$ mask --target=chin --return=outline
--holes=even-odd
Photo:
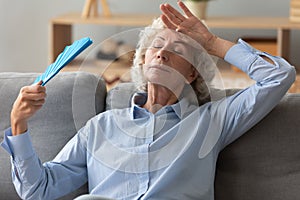
[[[151,77],[153,78],[148,79],[148,83],[153,84],[159,85],[164,87],[170,90],[174,93],[180,88],[183,88],[185,84],[183,83],[185,82],[181,82],[171,81],[170,78],[165,77],[163,78]]]

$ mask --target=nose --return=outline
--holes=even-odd
[[[157,56],[157,59],[161,60],[166,62],[167,60],[168,62],[169,58],[167,51],[164,49],[160,49],[157,53],[156,58]]]

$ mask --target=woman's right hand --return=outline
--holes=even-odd
[[[22,88],[21,89],[18,96],[13,105],[13,107],[11,113],[11,124],[12,132],[13,136],[21,134],[27,131],[28,125],[27,126],[28,119],[34,115],[43,105],[45,103],[46,93],[46,88],[43,86],[41,86],[42,82],[41,81],[35,85],[26,86]]]

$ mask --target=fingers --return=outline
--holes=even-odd
[[[33,100],[29,101],[30,105],[33,106],[38,107],[42,106],[45,102],[45,98],[37,100]]]
[[[42,85],[43,81],[41,79],[40,81],[34,84],[35,85]]]
[[[167,28],[175,30],[177,28],[174,24],[170,22],[168,18],[164,15],[162,15],[161,18],[163,22]]]
[[[41,93],[46,91],[46,88],[40,84],[42,84],[41,80],[40,82],[36,83],[38,84],[27,86],[23,86],[25,87],[21,88],[21,92],[28,93]]]
[[[32,107],[30,106],[38,107],[42,106],[44,104],[46,96],[46,90],[44,86],[38,85],[34,85],[30,86],[26,86],[22,88],[18,97],[17,102],[19,102],[19,105],[22,105],[26,107]]]
[[[194,15],[192,13],[182,1],[179,1],[177,2],[179,6],[183,11],[186,15],[188,17],[193,17]]]
[[[28,102],[32,101],[35,102],[43,100],[45,100],[46,96],[46,94],[44,93],[23,93],[19,95],[19,96],[20,101],[30,101]]]
[[[186,18],[178,11],[170,5],[168,4],[162,4],[160,7],[161,10],[163,14],[162,16],[165,16],[162,19],[164,22],[168,20],[168,22],[166,22],[166,25],[174,27],[176,27],[182,23]]]
[[[163,3],[162,8],[170,19],[173,19],[174,22],[179,22],[179,23],[185,20],[186,19],[182,14],[169,4],[164,4]]]

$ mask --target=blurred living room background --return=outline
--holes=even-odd
[[[63,14],[73,12],[82,12],[86,0],[53,0],[49,1],[31,0],[22,1],[10,0],[0,0],[0,22],[1,26],[0,37],[0,72],[43,72],[51,62],[49,56],[51,53],[50,42],[51,32],[50,23],[52,19]],[[266,1],[254,0],[250,1],[244,0],[209,0],[207,8],[207,19],[218,17],[233,17],[237,18],[244,17],[272,17],[289,17],[290,13],[290,0],[264,0]],[[107,0],[112,14],[118,13],[139,14],[151,14],[159,16],[160,12],[159,5],[163,3],[169,3],[176,7],[177,0]],[[138,28],[133,26],[121,26],[97,24],[75,24],[72,28],[72,41],[84,37],[91,37],[95,44],[98,44],[114,35],[131,29]],[[260,38],[277,38],[277,30],[261,29],[218,28],[211,28],[212,32],[224,38],[234,41],[241,37]],[[300,70],[300,58],[299,54],[300,44],[300,29],[291,30],[290,55],[289,61]],[[99,15],[103,14],[99,2]],[[89,48],[86,53],[80,56],[88,55]],[[135,40],[128,38],[129,43]],[[122,38],[126,42],[126,38]],[[136,44],[129,44],[134,46]]]

